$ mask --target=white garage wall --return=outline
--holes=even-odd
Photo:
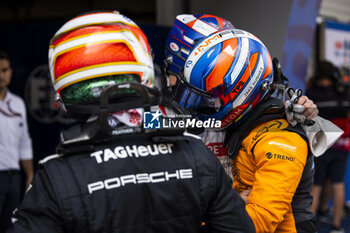
[[[326,17],[335,19],[341,22],[348,23],[346,22],[350,23],[350,0],[323,0],[320,9],[319,14]]]
[[[350,23],[350,0],[322,0],[319,12],[319,16],[322,16],[319,19],[320,23],[324,18],[329,19],[333,19],[340,22],[345,23]],[[309,62],[308,66],[306,80],[310,79],[314,74],[315,60],[315,50],[313,53]],[[317,49],[314,46],[314,50]]]

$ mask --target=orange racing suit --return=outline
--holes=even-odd
[[[286,232],[290,233],[297,232],[315,232],[314,228],[313,216],[309,208],[312,201],[312,197],[310,193],[313,180],[313,156],[308,154],[308,147],[306,142],[301,135],[292,130],[287,121],[283,119],[276,119],[261,124],[254,128],[242,142],[241,146],[236,156],[232,162],[232,167],[234,179],[233,187],[238,193],[251,188],[246,207],[247,211],[254,223],[257,232]]]

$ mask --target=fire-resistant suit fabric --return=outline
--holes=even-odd
[[[112,232],[136,233],[141,232],[198,232],[202,221],[206,222],[210,232],[255,232],[254,226],[245,209],[244,203],[239,196],[232,188],[232,181],[226,174],[220,163],[199,139],[183,135],[167,136],[134,133],[116,136],[111,140],[100,143],[95,142],[72,149],[68,148],[68,154],[52,156],[43,161],[35,177],[31,187],[27,192],[22,203],[14,215],[14,227],[8,232],[34,232],[38,233],[85,232],[95,233]]]
[[[230,177],[232,179],[233,179],[231,166],[231,160],[229,156],[228,157],[227,149],[224,145],[225,131],[217,131],[210,129],[208,129],[199,135],[202,139],[204,144],[216,155],[223,167],[226,172]]]
[[[247,212],[253,221],[257,232],[283,232],[287,233],[298,232],[315,232],[315,228],[313,216],[310,210],[310,206],[312,201],[311,190],[314,170],[313,165],[313,156],[308,154],[308,147],[306,142],[300,134],[289,130],[291,128],[286,120],[282,119],[276,119],[261,124],[254,128],[243,141],[237,155],[232,163],[232,167],[234,178],[234,188],[237,192],[241,192],[245,190],[251,190],[246,207]]]
[[[198,135],[202,140],[205,145],[214,153],[222,165],[225,171],[231,179],[233,179],[232,175],[231,164],[231,160],[228,155],[227,150],[227,149],[224,145],[224,141],[226,132],[224,131],[218,131],[211,129],[200,130],[199,132],[195,132],[190,130],[192,129],[186,129],[191,131],[191,133]],[[159,108],[164,116],[174,116],[180,113],[176,113],[173,109],[171,105],[171,107],[165,106],[167,107],[161,106]],[[178,105],[177,101],[173,104]],[[166,98],[170,98],[172,97],[168,97]],[[181,113],[184,114],[186,113]]]

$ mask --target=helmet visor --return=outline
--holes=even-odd
[[[127,82],[136,82],[140,83],[140,76],[136,74],[125,74],[121,75],[115,75],[105,76],[98,78],[91,79],[76,83],[60,91],[60,95],[63,101],[67,105],[89,103],[97,101],[100,97],[102,92],[108,87],[114,85],[118,83]],[[120,91],[116,94],[120,95],[123,94],[132,94],[130,93],[120,93]],[[124,92],[132,92],[132,90],[125,89]]]
[[[198,112],[205,113],[214,113],[220,110],[222,105],[220,99],[215,97],[214,95],[205,93],[198,90],[197,89],[185,84],[185,83],[179,80],[178,80],[173,88],[173,94],[175,99],[180,105],[181,106],[188,109],[194,109]]]

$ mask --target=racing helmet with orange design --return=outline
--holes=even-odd
[[[112,112],[139,107],[146,105],[156,105],[159,100],[158,92],[155,86],[153,63],[149,44],[145,35],[139,27],[131,20],[118,12],[93,12],[83,14],[68,21],[58,30],[50,41],[49,54],[49,63],[50,75],[59,101],[71,117],[76,118],[86,117],[92,114],[98,114],[102,109],[106,112]]]
[[[186,61],[183,74],[180,78],[180,80],[173,89],[176,101],[183,107],[193,110],[199,119],[205,120],[211,118],[221,121],[221,130],[230,127],[235,127],[245,120],[250,114],[266,97],[271,95],[276,81],[276,75],[274,78],[274,66],[270,56],[269,52],[265,46],[257,37],[250,33],[239,29],[227,29],[211,34],[196,45],[189,55]]]

